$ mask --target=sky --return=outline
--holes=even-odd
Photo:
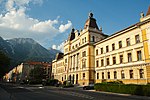
[[[144,12],[146,16],[146,13],[150,4],[150,0],[0,0],[0,36],[5,39],[18,38],[32,38],[46,48],[48,48],[52,47],[53,49],[57,49],[63,51],[63,45],[65,40],[67,39],[70,32],[72,28],[79,30],[83,29],[86,20],[87,20],[89,12],[91,12],[94,14],[94,18],[96,18],[98,26],[103,28],[103,33],[110,35],[129,26],[138,22],[139,22],[140,16],[140,12]]]

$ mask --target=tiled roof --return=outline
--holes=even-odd
[[[62,58],[63,58],[64,54],[62,53],[57,53],[56,58],[56,60],[58,60]]]
[[[91,18],[87,19],[87,20],[84,27],[86,29],[88,27],[90,27],[95,28],[99,30],[98,25],[97,27],[96,19],[92,18]]]
[[[149,15],[150,15],[150,6],[149,6],[146,16]]]
[[[71,41],[75,38],[75,32],[74,34],[75,29],[73,28],[70,34],[68,39]]]

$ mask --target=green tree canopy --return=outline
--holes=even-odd
[[[10,63],[10,59],[1,51],[0,52],[0,78],[1,78],[6,74],[4,73],[8,72]]]
[[[42,81],[44,74],[43,76],[44,72],[44,71],[42,67],[43,66],[37,65],[34,67],[35,68],[31,70],[29,76],[30,76],[30,80],[35,81]]]

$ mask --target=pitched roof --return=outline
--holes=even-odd
[[[56,57],[55,59],[58,60],[62,58],[63,58],[64,54],[62,53],[58,53],[57,52]]]
[[[149,6],[146,16],[149,15],[150,15],[150,6]]]
[[[91,13],[90,12],[89,17],[86,21],[85,25],[84,26],[85,30],[88,26],[89,27],[95,28],[99,30],[98,26],[97,25],[96,20],[97,19],[93,18],[93,14]]]
[[[72,41],[75,37],[75,32],[74,34],[75,29],[73,28],[68,38],[68,40]]]

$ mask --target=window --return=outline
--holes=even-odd
[[[139,71],[140,78],[144,78],[144,71],[145,70],[141,69]]]
[[[102,79],[104,79],[104,72],[102,72]]]
[[[76,44],[76,49],[78,46],[78,44]]]
[[[101,48],[101,54],[103,54],[103,48]]]
[[[69,80],[71,83],[71,75],[69,75]]]
[[[84,59],[82,62],[82,68],[85,68],[86,66],[86,61]]]
[[[72,84],[74,84],[75,75],[73,74],[72,80]]]
[[[78,70],[79,58],[79,53],[77,53],[77,66],[76,64],[77,68]]]
[[[133,70],[129,70],[130,78],[133,78]]]
[[[108,77],[107,75],[108,79],[110,79],[110,72],[107,72]]]
[[[99,67],[99,61],[97,59],[96,63],[96,67]]]
[[[85,57],[86,55],[86,51],[82,52],[82,57]]]
[[[101,66],[104,66],[104,61],[105,60],[101,59]]]
[[[120,55],[120,63],[123,63],[123,55]]]
[[[70,59],[70,63],[71,67],[73,63],[72,60],[73,62],[73,57],[71,55]]]
[[[66,47],[65,52],[68,52],[68,48],[67,49]]]
[[[83,79],[85,79],[85,73],[83,73]]]
[[[112,47],[112,51],[115,50],[115,44],[113,42]]]
[[[130,46],[130,38],[127,38],[126,41],[127,46]]]
[[[76,68],[75,63],[75,58],[76,58],[74,54],[73,57],[73,71],[75,66]]]
[[[96,37],[92,36],[92,42],[95,42],[95,38]]]
[[[82,39],[82,45],[84,43],[84,39]]]
[[[121,78],[124,79],[125,77],[124,70],[122,70],[121,73]]]
[[[118,72],[114,71],[114,79],[117,79],[117,73]]]
[[[98,48],[96,51],[96,55],[98,55]]]
[[[86,41],[86,36],[85,38],[85,43]]]
[[[142,59],[141,51],[137,51],[137,61],[141,61]]]
[[[78,74],[76,74],[76,84],[78,84]]]
[[[106,52],[109,52],[109,48],[110,47],[106,46]]]
[[[107,58],[106,61],[106,65],[109,65],[109,58]]]
[[[99,73],[97,73],[97,79],[99,79]]]
[[[135,41],[136,43],[140,43],[140,40],[139,35],[136,35],[135,37]]]
[[[130,53],[128,53],[128,62],[131,62],[132,60],[132,54]]]
[[[122,41],[119,41],[119,48],[122,48]]]
[[[116,57],[113,57],[113,64],[116,64]]]
[[[63,78],[62,76],[62,80],[63,82]]]
[[[67,63],[67,59],[65,59],[65,63]]]

